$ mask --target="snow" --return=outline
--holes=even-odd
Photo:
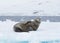
[[[2,22],[1,20],[0,23],[0,40],[3,40],[1,39],[9,41],[13,40],[20,41],[29,41],[31,43],[39,43],[40,41],[49,40],[59,40],[60,38],[60,22],[49,22],[49,20],[48,20],[45,22],[41,22],[41,23],[37,31],[23,32],[21,32],[17,33],[13,31],[13,28],[14,24],[18,23],[13,21],[7,19],[7,20]]]

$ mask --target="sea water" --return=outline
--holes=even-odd
[[[51,22],[60,22],[60,16],[0,16],[0,21],[6,21],[6,19],[9,19],[13,21],[17,21],[26,20],[30,20],[37,17],[40,17],[42,21],[46,21],[49,20]]]

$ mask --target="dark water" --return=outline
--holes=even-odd
[[[21,41],[11,40],[7,41],[9,40],[1,40],[0,43],[29,43],[29,41]]]
[[[30,43],[30,41],[22,41],[10,40],[0,40],[0,43]],[[52,40],[46,41],[48,40],[44,41],[40,41],[39,43],[60,43],[60,40]]]
[[[0,16],[0,21],[6,21],[4,20],[9,19],[13,21],[21,21],[21,19],[26,20],[30,20],[37,17],[40,17],[42,21],[46,21],[49,20],[51,22],[60,22],[60,16]]]
[[[60,40],[50,40],[48,41],[42,41],[39,43],[60,43]]]

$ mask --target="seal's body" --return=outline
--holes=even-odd
[[[38,29],[40,22],[41,24],[41,19],[39,18],[35,19],[33,21],[29,21],[23,22],[21,24],[21,22],[14,25],[14,31],[17,32],[25,32],[32,31],[36,31]]]

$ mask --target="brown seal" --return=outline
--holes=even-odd
[[[14,27],[13,27],[15,32],[25,32],[32,31],[36,31],[38,29],[40,22],[41,24],[41,19],[39,18],[35,18],[37,19],[33,19],[33,21],[28,21],[20,22],[14,25]]]

